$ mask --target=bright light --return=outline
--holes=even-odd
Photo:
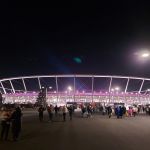
[[[111,91],[113,92],[114,90],[112,87]]]
[[[150,51],[146,50],[140,50],[140,51],[135,53],[135,55],[137,55],[139,59],[144,59],[145,57],[145,59],[149,57],[150,57]]]
[[[49,88],[50,89],[52,89],[51,85]]]
[[[115,87],[115,90],[118,91],[121,89],[119,87]]]
[[[139,51],[134,53],[135,57],[135,61],[141,65],[143,64],[143,66],[146,62],[147,64],[149,60],[150,62],[150,51],[146,49],[141,49],[143,50],[139,50]]]
[[[68,90],[71,91],[72,91],[72,87],[70,86],[68,86]]]
[[[141,56],[144,58],[149,57],[150,55],[149,53],[143,53]]]

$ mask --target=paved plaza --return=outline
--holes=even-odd
[[[66,122],[62,122],[62,118],[58,118],[52,123],[48,123],[48,117],[45,113],[44,123],[40,123],[38,120],[38,116],[37,112],[30,111],[28,112],[24,112],[21,138],[18,142],[6,141],[0,141],[0,149],[7,150],[43,150],[51,150],[49,149],[58,150],[76,150],[74,149],[93,150],[101,149],[110,150],[110,149],[117,150],[146,150],[150,149],[150,116],[141,115],[136,117],[127,117],[123,119],[118,119],[114,116],[110,119],[106,116],[104,116],[97,114],[90,118],[82,118],[79,113],[75,115],[71,122],[68,117]],[[11,134],[9,138],[11,138]]]

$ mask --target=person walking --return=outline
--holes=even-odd
[[[104,105],[102,108],[102,114],[105,115],[106,113],[106,109]]]
[[[84,104],[82,107],[81,105],[82,117],[84,117],[84,115],[86,112],[86,106]]]
[[[20,107],[17,107],[14,112],[13,112],[11,116],[12,124],[12,129],[13,141],[17,141],[20,133],[21,131],[21,121],[22,113]]]
[[[47,110],[49,115],[49,121],[52,122],[53,122],[53,115],[54,109],[52,105],[50,105]]]
[[[89,119],[92,115],[92,108],[89,104],[87,107],[87,112],[88,112],[87,116]]]
[[[55,111],[55,115],[57,118],[58,112],[58,106],[56,105],[54,109]]]
[[[119,106],[119,116],[122,120],[123,112],[122,106]]]
[[[71,104],[68,108],[70,120],[72,120],[73,108],[73,106]]]
[[[117,106],[115,111],[117,116],[117,120],[118,119],[121,117],[122,117],[122,111],[121,106]]]
[[[137,107],[134,106],[133,109],[133,116],[135,117],[137,113]]]
[[[129,107],[128,113],[131,118],[133,114],[133,110],[132,107]]]
[[[112,115],[112,109],[110,105],[108,108],[108,115],[110,119]]]
[[[63,121],[66,121],[66,119],[67,107],[64,105],[62,110],[63,114]]]
[[[41,123],[43,121],[43,117],[44,107],[41,105],[38,110],[39,114],[39,119]]]
[[[123,105],[122,109],[123,117],[125,117],[126,113],[126,107]]]
[[[1,133],[1,138],[0,136],[1,140],[7,140],[8,138],[9,131],[10,127],[10,120],[11,112],[8,110],[4,109],[2,115],[1,128],[2,126]]]

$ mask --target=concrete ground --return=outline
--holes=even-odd
[[[58,150],[73,150],[77,149],[90,150],[102,149],[107,150],[146,150],[150,149],[150,116],[146,116],[142,115],[135,117],[127,117],[123,119],[116,119],[116,117],[112,117],[110,120],[107,116],[95,115],[91,118],[81,118],[79,113],[75,115],[71,122],[68,117],[66,122],[62,122],[62,118],[58,118],[52,123],[47,122],[48,118],[45,113],[44,123],[40,123],[38,120],[38,114],[32,111],[24,113],[21,138],[18,142],[6,141],[0,141],[0,149],[7,150],[37,150],[51,150],[49,149]],[[9,139],[12,137],[10,132]]]

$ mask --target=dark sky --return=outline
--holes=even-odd
[[[134,54],[142,49],[150,49],[150,11],[148,2],[126,1],[120,3],[119,1],[107,1],[107,3],[100,2],[95,4],[89,3],[63,3],[52,7],[52,5],[47,5],[35,8],[27,8],[22,4],[15,6],[8,3],[8,6],[1,15],[0,28],[0,49],[1,53],[0,72],[0,77],[7,77],[29,75],[60,74],[89,74],[124,75],[137,76],[150,77],[150,64],[149,59],[141,63],[135,61],[136,57]],[[49,6],[49,8],[44,8]]]

